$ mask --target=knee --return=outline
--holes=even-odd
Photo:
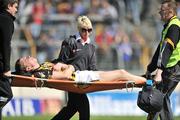
[[[2,109],[7,103],[8,102],[0,101],[0,109]]]
[[[4,97],[0,97],[0,109],[4,107],[12,98],[12,96],[8,98]]]
[[[121,70],[118,70],[119,74],[123,74],[122,75],[129,73],[125,70],[123,69],[119,69]]]
[[[9,93],[6,97],[0,96],[0,108],[2,108],[12,99],[13,95],[12,93]]]

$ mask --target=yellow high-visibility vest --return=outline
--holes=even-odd
[[[174,44],[170,39],[169,42],[167,38],[166,41],[166,42],[170,43],[172,45],[173,49],[173,51],[170,57],[167,66],[166,64],[166,68],[172,67],[177,64],[180,60],[180,40],[178,43],[176,47],[174,47]],[[162,40],[160,46],[161,44],[160,50],[162,50],[162,45],[164,41],[165,43],[165,37],[169,28],[172,24],[174,24],[180,27],[180,23],[179,19],[175,16],[172,18],[171,19],[167,27],[162,32]]]

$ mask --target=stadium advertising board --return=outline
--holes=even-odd
[[[145,115],[146,113],[141,110],[137,105],[137,99],[138,93],[136,92],[130,92],[110,91],[108,92],[100,92],[92,93],[88,94],[88,95],[90,102],[90,110],[92,115],[129,115]],[[176,93],[171,96],[172,101],[173,113],[176,115],[180,115],[180,93]]]
[[[89,92],[88,97],[90,101],[90,107],[91,115],[113,115],[117,116],[130,115],[145,115],[146,113],[142,111],[142,110],[138,108],[136,103],[137,101],[137,96],[138,96],[137,92],[128,92],[112,91],[108,91],[106,92],[100,92],[90,93]],[[12,100],[4,107],[2,112],[3,116],[32,116],[37,115],[52,114],[50,115],[57,113],[62,106],[62,101],[59,99],[50,99],[30,98],[16,98],[16,97]],[[176,115],[180,115],[180,93],[177,93],[177,92],[173,94],[171,98],[172,100],[173,113]]]
[[[61,101],[60,99],[42,99],[26,98],[15,98],[12,100],[3,108],[2,113],[3,116],[29,116],[40,115],[49,114],[53,114],[57,113],[62,106]]]

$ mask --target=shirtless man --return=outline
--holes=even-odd
[[[74,67],[71,65],[69,65],[61,63],[54,64],[49,62],[46,62],[40,65],[37,60],[38,59],[29,56],[27,57],[23,57],[17,60],[15,67],[16,71],[17,74],[26,75],[43,78],[60,79],[65,78],[73,80],[78,83],[86,83],[99,80],[100,81],[105,81],[112,82],[125,80],[123,81],[133,81],[137,84],[140,82],[144,81],[145,83],[146,79],[146,78],[134,75],[122,69],[121,70],[103,71],[75,71]]]

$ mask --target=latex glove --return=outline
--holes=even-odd
[[[155,82],[160,82],[162,79],[162,75],[161,77],[162,71],[163,70],[159,69],[156,71],[156,74],[154,78]]]

